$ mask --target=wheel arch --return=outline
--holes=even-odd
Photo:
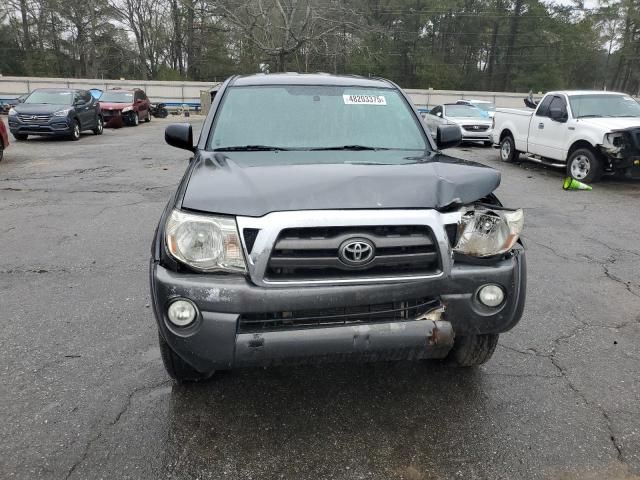
[[[596,147],[590,142],[581,138],[580,140],[574,141],[570,146],[567,152],[567,158],[566,156],[567,162],[572,153],[579,149],[585,148],[590,150],[596,154],[596,155],[600,155],[600,153]]]
[[[502,130],[500,134],[499,141],[501,142],[505,137],[510,136],[515,139],[514,135],[513,134],[509,128],[506,128]]]

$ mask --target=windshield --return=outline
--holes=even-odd
[[[473,106],[474,106],[486,112],[492,112],[496,110],[496,106],[492,103],[486,103],[482,102],[476,103],[474,101]]]
[[[29,104],[42,104],[65,105],[72,105],[74,96],[72,91],[68,91],[36,90],[29,95],[25,100],[24,103]]]
[[[569,96],[569,100],[572,112],[575,118],[596,117],[640,117],[640,105],[631,97],[627,95],[597,94],[589,95],[575,95]]]
[[[102,102],[119,103],[133,103],[133,93],[128,92],[114,91],[108,91],[103,93],[99,100]]]
[[[334,86],[302,86],[279,85],[267,86],[231,87],[226,91],[221,107],[217,114],[208,148],[219,149],[247,146],[267,146],[290,149],[318,149],[346,147],[353,149],[372,148],[381,149],[425,150],[429,147],[415,115],[399,92],[390,89]]]
[[[445,116],[454,118],[459,117],[470,117],[483,118],[484,116],[481,110],[480,110],[474,106],[464,105],[445,105]]]

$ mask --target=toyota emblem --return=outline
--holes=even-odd
[[[373,244],[368,240],[360,238],[358,239],[349,239],[342,244],[339,249],[339,257],[341,261],[347,265],[356,267],[357,266],[362,266],[370,262],[374,257],[375,250]]]

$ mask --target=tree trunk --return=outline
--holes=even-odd
[[[505,62],[505,71],[503,77],[502,90],[506,91],[510,88],[511,82],[512,67],[514,62],[514,56],[515,46],[524,0],[515,0],[514,13],[512,18],[507,43],[507,48]]]
[[[23,42],[25,53],[25,68],[27,75],[32,75],[33,69],[31,42],[29,27],[27,5],[26,0],[20,0],[20,8],[22,24],[23,38]]]

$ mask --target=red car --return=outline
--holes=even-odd
[[[4,150],[9,146],[9,139],[7,129],[5,124],[4,121],[0,120],[0,161],[2,161],[3,157]]]
[[[100,96],[99,100],[106,127],[119,127],[123,124],[127,125],[136,126],[142,121],[149,122],[151,119],[150,102],[143,90],[137,88],[132,90],[116,89],[107,90]]]

